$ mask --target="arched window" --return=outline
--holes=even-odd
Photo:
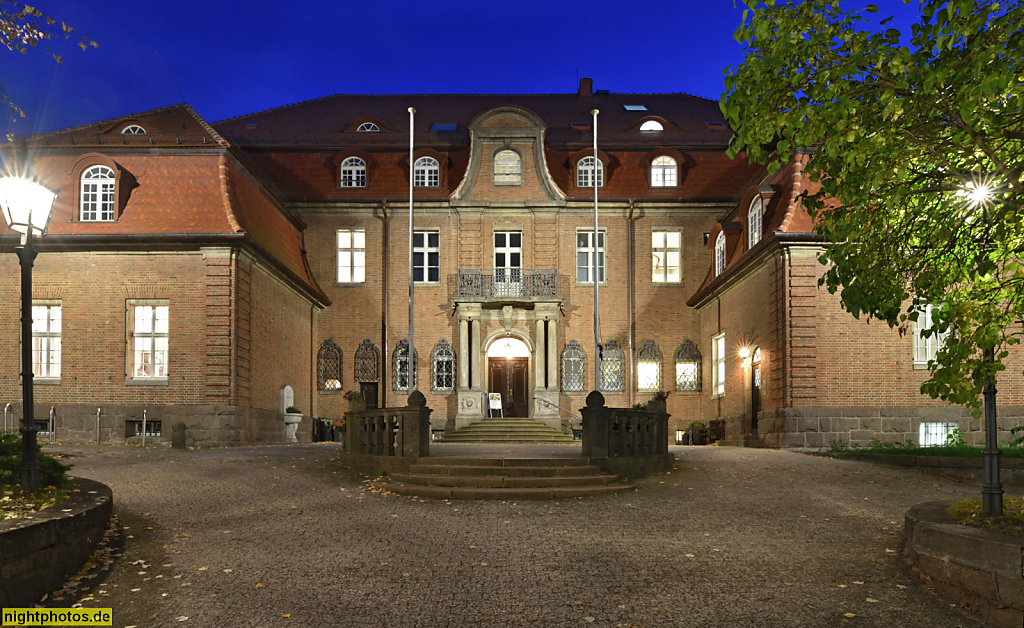
[[[609,341],[601,348],[600,363],[601,382],[599,384],[599,390],[606,392],[618,392],[623,390],[624,386],[623,370],[624,362],[624,353],[614,339]]]
[[[562,392],[570,393],[575,392],[584,392],[586,385],[586,353],[576,340],[572,340],[564,347],[561,357],[562,380],[561,385]]]
[[[654,132],[663,131],[664,129],[663,125],[659,121],[653,120],[646,120],[640,127],[640,131],[645,132]]]
[[[358,157],[349,157],[343,160],[340,169],[340,187],[366,187],[366,164],[364,160]]]
[[[411,376],[409,365],[409,346],[407,340],[402,340],[397,344],[392,357],[393,373],[392,371],[393,387],[394,391],[407,391],[415,389],[415,385],[417,373],[416,363],[418,356],[417,352],[413,350]]]
[[[146,130],[139,125],[135,124],[130,124],[124,128],[121,132],[122,135],[146,135]]]
[[[686,339],[675,353],[676,375],[676,390],[680,392],[701,392],[701,355],[698,348],[691,340]]]
[[[356,130],[358,132],[378,132],[380,131],[379,127],[375,123],[369,122],[365,122],[360,124]]]
[[[431,353],[431,387],[433,391],[446,392],[454,390],[455,384],[455,355],[450,345],[445,339],[440,339]]]
[[[581,158],[577,164],[577,188],[594,187],[596,181],[596,187],[603,187],[603,164],[600,159],[590,156]]]
[[[666,156],[662,156],[653,160],[651,167],[651,187],[675,187],[677,184],[677,163],[673,158]]]
[[[81,174],[80,205],[80,221],[113,221],[115,212],[115,173],[111,168],[101,165],[96,165],[88,168]]]
[[[662,354],[654,341],[647,339],[638,351],[637,358],[638,392],[656,392],[661,390],[661,374]]]
[[[721,275],[725,268],[726,262],[726,239],[723,233],[720,232],[717,237],[715,245],[715,277]]]
[[[356,382],[363,383],[368,383],[379,382],[380,376],[380,353],[378,349],[370,339],[364,339],[355,353],[354,358],[354,378]]]
[[[439,187],[439,174],[440,170],[438,161],[432,157],[427,156],[418,158],[415,162],[414,169],[414,187]]]
[[[522,183],[522,163],[519,154],[512,150],[505,149],[495,154],[493,162],[493,180],[495,184],[502,185],[518,185]]]
[[[317,356],[317,369],[318,389],[322,391],[329,391],[340,390],[342,386],[342,351],[332,339],[327,339],[322,344]]]
[[[763,205],[760,197],[755,197],[750,206],[748,213],[748,249],[753,247],[760,241],[762,232],[762,221]]]

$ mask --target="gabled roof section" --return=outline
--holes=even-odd
[[[225,139],[207,123],[186,103],[121,117],[41,135],[18,137],[14,141],[30,148],[55,147],[88,147],[215,146],[223,147],[228,145]],[[129,123],[142,126],[147,133],[138,135],[125,135],[119,131]]]

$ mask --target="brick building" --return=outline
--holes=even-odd
[[[924,373],[912,367],[913,340],[848,318],[829,294],[816,289],[818,241],[792,194],[802,182],[800,159],[770,178],[762,168],[725,157],[730,134],[715,102],[682,94],[611,94],[583,79],[577,94],[334,96],[210,124],[184,105],[20,140],[5,150],[10,164],[27,161],[45,184],[59,194],[35,268],[37,405],[54,407],[59,438],[94,439],[99,407],[101,439],[118,440],[133,432],[144,409],[169,438],[169,424],[182,419],[199,442],[251,442],[283,439],[281,390],[287,384],[305,415],[335,417],[347,408],[344,391],[360,391],[370,404],[403,405],[413,377],[427,398],[435,428],[455,429],[487,416],[486,392],[501,392],[504,412],[560,426],[596,386],[612,405],[629,406],[669,389],[670,434],[696,420],[725,419],[730,441],[775,446],[815,446],[839,434],[857,439],[912,434],[922,422],[962,414],[916,393]],[[17,258],[0,255],[7,295],[0,313],[0,346],[8,356],[17,351]],[[409,359],[409,179],[413,182],[414,349],[411,371]],[[20,398],[16,363],[0,364],[0,394],[15,404]],[[595,376],[594,323],[594,256],[600,295],[600,377]],[[763,375],[756,386],[752,363],[737,352],[748,344]],[[413,159],[409,155],[409,106],[416,109]],[[592,109],[600,110],[597,155],[593,147]],[[593,234],[595,181],[599,200],[598,237]],[[1020,391],[1004,385],[999,399],[1019,398]],[[299,437],[309,439],[308,418]]]

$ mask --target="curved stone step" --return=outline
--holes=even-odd
[[[595,466],[510,466],[506,467],[501,466],[446,465],[442,463],[435,464],[423,463],[418,463],[410,466],[409,473],[417,475],[447,476],[458,477],[490,476],[519,477],[575,477],[587,475],[600,475],[600,469]]]
[[[456,476],[432,474],[394,473],[391,478],[395,482],[411,485],[469,488],[546,488],[592,486],[602,486],[614,483],[617,478],[613,475],[559,476],[516,476],[512,477],[488,475],[484,476]]]
[[[379,487],[395,494],[437,499],[482,500],[504,500],[508,501],[554,499],[565,499],[606,495],[638,488],[639,483],[622,483],[597,486],[583,486],[532,488],[483,488],[432,486],[407,484],[392,481],[374,483]]]

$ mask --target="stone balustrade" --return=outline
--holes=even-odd
[[[415,390],[408,398],[408,405],[402,408],[378,408],[346,413],[347,428],[345,434],[347,451],[351,454],[360,455],[411,458],[425,457],[429,455],[429,447],[431,436],[430,419],[431,409],[426,407],[425,395]]]
[[[648,459],[665,460],[672,457],[668,452],[668,415],[665,411],[663,401],[653,400],[648,404],[656,407],[648,410],[640,410],[621,408],[610,408],[604,405],[604,397],[600,392],[592,391],[586,399],[587,406],[581,410],[583,418],[583,457],[595,459]]]

